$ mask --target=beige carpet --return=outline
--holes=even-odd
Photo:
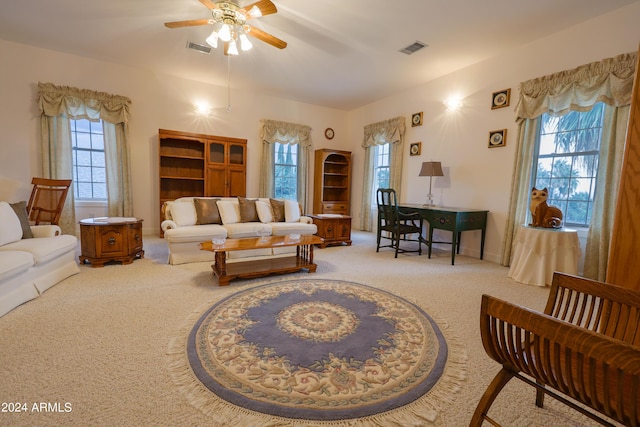
[[[95,269],[83,265],[80,273],[53,287],[39,298],[23,305],[0,319],[0,410],[9,408],[8,402],[19,403],[24,413],[0,413],[0,425],[23,426],[216,426],[223,425],[190,405],[177,388],[169,375],[167,350],[170,342],[196,312],[202,312],[214,302],[241,289],[294,276],[273,276],[261,279],[234,281],[227,287],[218,287],[212,280],[208,262],[173,266],[166,264],[166,247],[162,239],[145,236],[146,258],[127,266],[113,265]],[[318,266],[316,277],[350,280],[390,291],[419,305],[437,321],[444,333],[462,340],[467,352],[467,377],[451,403],[442,408],[433,426],[464,426],[468,424],[478,400],[499,366],[484,354],[478,330],[480,295],[487,293],[536,309],[543,309],[548,289],[518,284],[507,277],[507,268],[469,257],[457,256],[455,266],[450,266],[449,251],[436,251],[432,259],[414,254],[400,255],[396,260],[388,248],[375,253],[375,234],[354,232],[352,247],[330,247],[314,251]],[[548,397],[544,409],[535,408],[535,390],[513,379],[493,405],[490,415],[504,426],[587,426],[598,425]],[[307,277],[305,272],[296,275]]]

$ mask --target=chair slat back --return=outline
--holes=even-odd
[[[38,178],[33,178],[32,181],[33,186],[32,191],[27,207],[30,221],[37,225],[44,223],[58,225],[62,211],[72,180],[65,180]]]
[[[545,311],[548,315],[636,346],[640,346],[640,291],[624,288],[571,275],[555,273]]]
[[[377,190],[377,198],[378,214],[380,217],[383,227],[398,224],[398,208],[396,194],[395,190],[388,188],[382,188]]]

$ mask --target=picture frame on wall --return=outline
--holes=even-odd
[[[510,88],[495,92],[492,93],[491,110],[502,108],[509,106],[510,102],[510,93],[511,89]]]
[[[411,119],[412,127],[419,126],[421,126],[423,123],[423,112],[418,112],[420,113],[415,113],[413,114]]]
[[[421,142],[417,142],[415,143],[411,143],[410,146],[410,156],[416,156],[421,154]]]
[[[503,129],[499,130],[490,131],[489,134],[488,147],[491,148],[499,147],[503,147],[506,145],[507,129]]]

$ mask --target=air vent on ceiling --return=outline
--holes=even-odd
[[[187,48],[192,49],[204,54],[210,54],[211,50],[211,47],[194,43],[192,42],[187,42]]]
[[[429,46],[423,42],[417,41],[412,44],[400,50],[400,52],[410,55],[423,48]]]

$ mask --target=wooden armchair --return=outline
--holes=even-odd
[[[62,211],[72,180],[68,179],[63,180],[39,178],[33,177],[32,182],[33,186],[32,191],[27,207],[27,212],[29,216],[29,220],[36,225],[43,223],[58,225]]]
[[[545,312],[541,313],[485,295],[482,300],[480,329],[485,350],[489,356],[503,366],[483,395],[470,422],[470,426],[481,426],[484,419],[498,426],[487,414],[494,400],[511,378],[516,377],[537,389],[536,405],[542,408],[544,394],[548,394],[567,405],[604,425],[613,426],[602,415],[628,426],[640,426],[640,292],[575,276],[555,273]]]
[[[376,253],[382,247],[392,247],[395,251],[395,257],[397,258],[399,252],[415,252],[422,253],[422,244],[423,218],[417,213],[406,213],[400,212],[397,202],[395,190],[391,189],[378,189],[376,193],[378,210],[377,244]],[[411,241],[418,242],[418,250],[411,250],[400,247],[400,241]],[[381,238],[385,238],[390,240],[390,244],[381,246]],[[416,234],[417,238],[413,239],[406,236]],[[387,232],[388,236],[383,236],[381,232]]]

